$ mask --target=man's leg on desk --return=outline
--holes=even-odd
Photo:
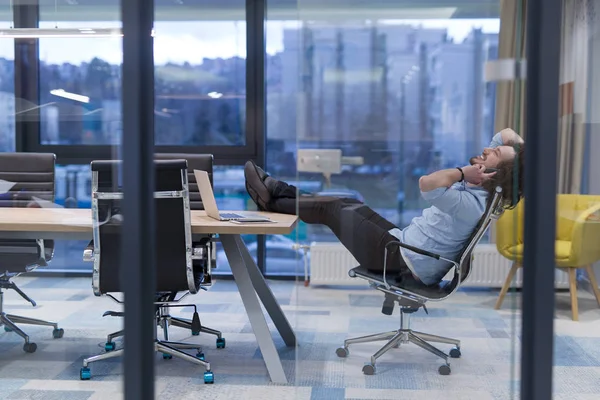
[[[398,240],[388,232],[396,226],[382,217],[367,206],[356,200],[324,196],[298,195],[298,190],[293,186],[269,176],[253,162],[249,161],[245,167],[246,187],[250,196],[261,210],[294,215],[298,215],[303,222],[310,224],[321,224],[329,227],[339,240],[352,254],[361,265],[372,270],[383,270],[386,243]],[[408,268],[395,245],[389,249],[387,270],[391,272],[406,272]]]

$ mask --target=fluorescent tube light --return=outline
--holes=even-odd
[[[122,28],[11,28],[9,29],[0,29],[0,38],[11,38],[15,39],[22,38],[72,38],[95,37],[103,37],[107,38],[112,37],[123,37]],[[155,36],[154,30],[151,31],[151,36]]]
[[[64,91],[63,89],[56,89],[50,91],[51,94],[60,97],[84,103],[89,103],[90,99],[89,97]]]

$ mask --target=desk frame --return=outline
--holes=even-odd
[[[278,353],[261,307],[261,302],[277,328],[286,345],[291,347],[296,345],[296,339],[295,334],[285,315],[281,309],[276,299],[247,248],[240,235],[219,235],[242,300],[258,343],[271,379],[275,383],[287,383],[287,379]]]

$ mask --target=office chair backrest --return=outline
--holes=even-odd
[[[211,184],[212,187],[213,183],[213,172],[214,158],[212,154],[196,154],[174,153],[155,153],[155,159],[160,160],[165,160],[182,159],[187,161],[188,169],[189,197],[191,210],[204,210],[204,208],[196,181],[195,176],[193,172],[195,169],[205,171],[208,173]]]
[[[55,194],[55,155],[50,153],[0,153],[0,207],[26,207],[35,197],[50,202],[54,202]]]
[[[155,160],[155,229],[156,237],[155,248],[147,248],[156,259],[156,292],[168,292],[189,291],[196,294],[201,280],[194,272],[192,265],[191,219],[188,194],[187,165],[186,160]],[[93,287],[96,295],[123,291],[126,282],[121,282],[120,273],[122,262],[122,253],[128,250],[121,247],[121,239],[123,215],[121,211],[122,193],[121,189],[113,190],[116,186],[113,181],[121,165],[121,161],[92,161],[92,210],[94,222],[94,260]]]
[[[458,286],[468,278],[471,272],[472,253],[475,247],[479,242],[488,228],[492,220],[498,218],[502,211],[499,206],[501,201],[501,188],[497,186],[494,197],[476,226],[473,232],[460,253],[458,260],[460,267],[460,274],[456,271],[449,289],[453,290]]]
[[[0,153],[0,207],[17,207],[24,208],[30,206],[44,207],[44,204],[36,203],[36,198],[53,204],[55,200],[55,155],[51,153]],[[18,239],[1,239],[0,244],[0,274],[25,272],[25,267],[44,265],[52,258],[54,250],[54,240]]]

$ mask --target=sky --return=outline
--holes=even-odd
[[[203,58],[228,58],[236,55],[245,57],[246,35],[245,21],[193,22],[186,21],[178,22],[164,22],[156,21],[155,26],[155,64],[160,65],[170,62],[179,63],[188,62],[192,64],[200,64]],[[121,38],[95,38],[86,37],[82,38],[40,38],[40,59],[48,63],[57,64],[68,62],[74,64],[88,62],[95,56],[117,65],[122,61]],[[468,20],[464,19],[446,19],[440,20],[424,19],[422,20],[405,20],[383,21],[387,24],[408,24],[416,26],[421,25],[426,28],[446,28],[450,37],[459,42],[463,40],[473,28],[482,28],[485,33],[497,33],[499,29],[499,19]],[[283,50],[283,30],[297,27],[299,23],[292,21],[271,21],[266,22],[266,43],[267,53],[272,54]],[[58,22],[39,23],[41,28],[104,28],[119,27],[121,22],[79,22]],[[14,59],[13,39],[0,38],[0,57]],[[0,29],[10,29],[9,22],[0,22]]]

